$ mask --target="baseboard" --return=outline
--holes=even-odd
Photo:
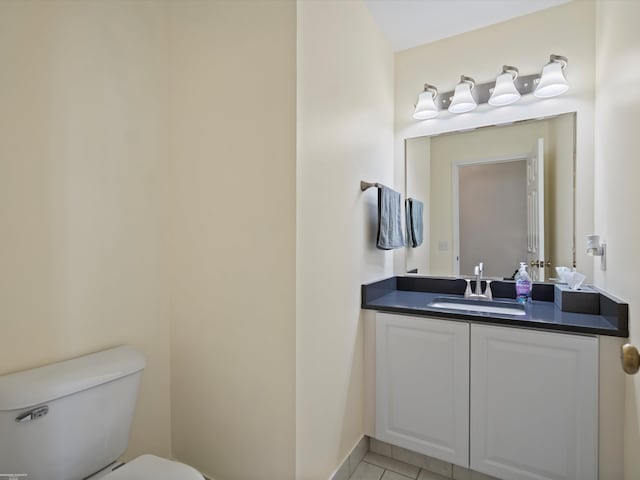
[[[338,468],[331,475],[328,480],[348,480],[357,466],[362,460],[368,451],[369,449],[369,438],[363,434],[361,438],[354,445],[346,457],[340,464]]]

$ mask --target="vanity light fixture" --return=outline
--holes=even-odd
[[[550,57],[550,62],[544,66],[538,85],[533,93],[537,98],[548,98],[560,95],[566,92],[570,88],[564,74],[568,61],[566,57],[552,54]]]
[[[435,99],[438,94],[437,88],[435,86],[428,84],[424,84],[424,91],[419,95],[413,116],[414,119],[420,120],[424,120],[436,117],[438,115],[439,111],[435,103]]]
[[[587,235],[587,239],[586,243],[587,247],[586,253],[591,256],[601,256],[601,270],[606,271],[606,243],[600,243],[599,235]]]
[[[497,107],[513,104],[523,96],[532,93],[539,98],[547,98],[556,96],[566,92],[569,88],[564,72],[568,63],[567,57],[552,54],[549,62],[544,66],[541,74],[520,75],[517,67],[504,65],[501,73],[494,82],[477,84],[473,78],[463,75],[453,91],[439,94],[436,86],[424,84],[424,91],[420,94],[412,117],[417,120],[424,120],[436,117],[440,111],[445,110],[455,114],[469,112],[476,109],[478,105],[486,103],[492,106]]]
[[[473,110],[478,106],[472,92],[475,86],[475,82],[473,78],[463,75],[460,78],[460,83],[455,88],[453,98],[447,110],[452,113],[465,113]]]
[[[517,79],[519,72],[517,68],[512,66],[504,65],[503,68],[502,73],[497,77],[494,89],[488,101],[489,104],[493,106],[503,106],[511,104],[517,101],[522,97],[515,85],[515,80]]]

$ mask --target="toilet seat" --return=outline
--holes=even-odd
[[[184,464],[147,454],[140,456],[135,459],[103,477],[103,480],[204,480],[203,476],[193,468]]]

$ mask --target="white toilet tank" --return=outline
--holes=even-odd
[[[81,480],[102,469],[119,458],[126,451],[142,371],[147,363],[143,354],[128,345],[115,348],[57,363],[0,377],[0,474],[27,474],[25,480]]]

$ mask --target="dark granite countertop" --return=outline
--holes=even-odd
[[[362,286],[362,308],[387,312],[425,316],[455,320],[516,326],[525,328],[554,330],[572,333],[581,333],[623,337],[628,337],[628,305],[600,291],[600,306],[598,314],[575,313],[563,311],[555,304],[553,296],[554,288],[553,284],[534,284],[533,293],[533,301],[525,307],[526,315],[517,316],[501,314],[454,310],[427,306],[431,301],[438,297],[462,298],[466,282],[462,280],[427,277],[393,277]],[[491,282],[495,300],[512,301],[515,297],[515,288],[513,282]]]

